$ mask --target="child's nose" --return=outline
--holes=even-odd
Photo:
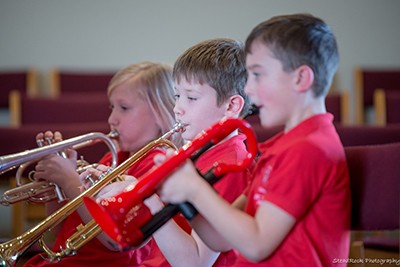
[[[112,110],[108,118],[108,124],[114,126],[116,125],[118,121],[116,116],[115,115],[113,111]]]
[[[176,102],[175,107],[174,105],[173,111],[175,114],[176,115],[181,115],[183,114],[183,110],[181,106]]]

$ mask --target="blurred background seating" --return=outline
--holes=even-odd
[[[9,95],[12,90],[17,90],[22,93],[24,93],[32,97],[38,96],[38,73],[36,68],[32,68],[20,69],[4,69],[0,70],[0,125],[9,125]]]
[[[346,155],[350,173],[352,204],[352,217],[351,230],[353,231],[352,240],[352,246],[350,258],[361,259],[370,258],[366,253],[367,249],[373,250],[377,253],[381,253],[385,255],[388,260],[399,256],[400,224],[400,160],[400,142],[395,143],[365,146],[345,147]],[[364,262],[363,267],[369,263]]]
[[[384,88],[386,90],[394,90],[399,91],[400,87],[400,68],[366,68],[358,67],[354,69],[355,95],[355,123],[359,125],[367,123],[373,124],[375,121],[374,116],[373,99],[375,90],[380,88]]]
[[[74,93],[64,94],[54,98],[33,98],[18,91],[12,91],[10,94],[10,118],[11,126],[16,127],[29,124],[51,124],[49,123],[59,124],[63,123],[68,124],[90,122],[102,122],[106,123],[110,112],[108,97],[105,91],[97,93]]]
[[[77,93],[87,92],[106,93],[109,82],[113,76],[117,72],[115,71],[81,70],[66,69],[52,68],[49,75],[50,83],[50,96],[58,96],[65,93]]]
[[[374,105],[375,111],[376,125],[380,125],[382,126],[396,124],[400,124],[400,89],[395,90],[376,89],[374,93]]]
[[[334,123],[338,123],[341,124],[346,125],[350,124],[350,113],[349,109],[350,105],[349,99],[349,95],[347,91],[342,91],[344,92],[333,93],[329,93],[325,99],[325,103],[327,111],[334,115]]]
[[[8,97],[9,93],[13,90],[17,90],[23,93],[25,93],[32,97],[37,96],[38,92],[37,93],[38,87],[38,74],[36,68],[28,68],[30,69],[10,70],[12,69],[4,70],[0,70],[0,107],[4,108],[8,108]]]

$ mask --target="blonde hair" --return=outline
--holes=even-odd
[[[110,81],[108,88],[108,96],[110,96],[114,89],[121,84],[132,83],[131,90],[137,90],[138,92],[148,104],[156,119],[156,123],[159,127],[162,134],[170,130],[175,123],[175,119],[173,110],[175,102],[174,97],[174,83],[172,77],[172,65],[146,61],[130,65],[118,71]],[[183,142],[180,134],[174,134],[171,141],[178,146],[182,146]]]

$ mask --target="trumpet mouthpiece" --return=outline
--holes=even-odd
[[[173,128],[175,132],[181,132],[181,133],[185,131],[186,124],[181,123],[183,122],[177,121],[174,126],[174,128]]]
[[[111,130],[109,134],[107,135],[111,138],[114,139],[118,138],[119,134],[118,131],[114,130]]]
[[[255,104],[251,104],[245,112],[245,113],[240,116],[241,119],[245,119],[250,116],[254,115],[258,115],[259,113],[259,109]]]
[[[247,116],[256,115],[260,114],[259,113],[259,109],[255,104],[251,104],[251,106],[250,106],[248,111]]]

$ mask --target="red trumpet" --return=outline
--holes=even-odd
[[[168,176],[188,159],[194,160],[208,149],[221,141],[236,129],[238,129],[247,136],[247,146],[248,154],[244,160],[234,165],[228,165],[221,162],[216,162],[212,168],[202,176],[211,184],[215,183],[225,174],[232,172],[241,171],[248,167],[252,162],[257,153],[257,144],[256,137],[249,123],[242,119],[226,119],[212,126],[200,134],[193,140],[178,150],[176,154],[146,174],[138,180],[136,184],[127,188],[121,193],[115,196],[100,200],[100,204],[93,199],[85,197],[84,202],[94,219],[105,232],[118,243],[121,249],[129,247],[138,247],[161,226],[178,212],[182,212],[185,217],[190,220],[197,212],[191,204],[187,203],[176,205],[168,204],[165,208],[155,215],[151,215],[149,209],[144,205],[143,201],[155,193],[157,189]]]

